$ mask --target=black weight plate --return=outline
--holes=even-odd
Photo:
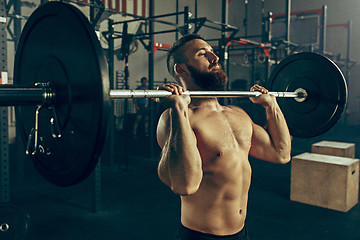
[[[0,204],[0,240],[20,240],[25,239],[29,230],[30,224],[30,217],[28,213],[23,209],[17,206],[9,204]]]
[[[93,170],[102,151],[107,132],[108,116],[110,104],[108,72],[106,60],[94,30],[86,18],[76,7],[60,2],[48,2],[35,10],[26,23],[22,32],[15,58],[14,75],[14,84],[19,85],[32,86],[38,82],[51,82],[56,92],[56,102],[54,106],[62,134],[62,138],[52,138],[50,120],[53,116],[53,111],[47,108],[41,108],[39,118],[39,151],[31,157],[37,170],[49,181],[58,186],[67,186],[75,184],[85,179]],[[36,106],[17,107],[17,121],[24,133],[26,144],[30,131],[34,128]]]
[[[291,135],[297,137],[314,137],[322,134],[329,130],[339,119],[345,108],[347,101],[347,88],[345,79],[341,71],[335,63],[330,59],[319,54],[308,52],[304,52],[289,56],[282,61],[272,71],[268,81],[267,87],[273,91],[287,91],[292,92],[299,88],[307,90],[308,96],[304,102],[298,102],[292,98],[276,98],[286,119]]]

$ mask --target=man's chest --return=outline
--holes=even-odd
[[[252,125],[251,121],[246,114],[242,114],[232,111],[223,111],[221,112],[214,112],[194,114],[191,119],[191,124],[195,133],[199,150],[202,154],[221,155],[240,149],[246,151],[251,147]]]

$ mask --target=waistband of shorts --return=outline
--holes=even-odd
[[[237,233],[229,235],[215,235],[207,233],[200,232],[186,227],[181,224],[181,234],[183,234],[190,239],[194,238],[201,240],[210,240],[214,239],[231,240],[239,239],[239,237],[244,237],[244,239],[247,235],[247,230],[245,226]]]

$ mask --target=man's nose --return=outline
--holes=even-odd
[[[218,62],[219,61],[219,57],[214,53],[213,52],[209,52],[208,57],[210,63]]]

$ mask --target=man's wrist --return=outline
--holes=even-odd
[[[271,101],[273,102],[268,102],[263,104],[264,109],[265,107],[266,112],[273,112],[279,110],[280,108],[276,101]]]

